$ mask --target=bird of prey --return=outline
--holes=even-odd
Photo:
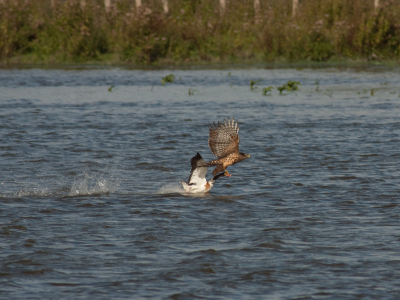
[[[218,122],[218,124],[213,123],[209,129],[209,137],[208,144],[211,151],[217,158],[217,159],[210,161],[201,166],[206,167],[217,166],[213,171],[214,176],[220,172],[224,171],[225,176],[229,177],[232,175],[225,169],[229,166],[237,163],[243,160],[251,157],[250,155],[245,153],[239,152],[239,134],[238,136],[239,129],[237,121],[235,121],[233,117],[231,120],[229,117],[227,121],[224,119],[222,123]]]
[[[213,186],[215,182],[219,177],[224,176],[224,173],[220,173],[207,182],[205,177],[207,172],[207,167],[203,167],[204,161],[200,154],[198,153],[192,157],[191,162],[192,167],[189,178],[187,183],[182,181],[181,182],[183,187],[186,192],[191,193],[205,193],[209,191]]]

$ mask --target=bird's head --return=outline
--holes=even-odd
[[[250,155],[246,153],[241,153],[239,154],[245,158],[245,159],[250,158],[251,158],[251,155]]]

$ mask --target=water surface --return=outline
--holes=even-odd
[[[18,69],[0,70],[0,298],[39,299],[50,298],[71,299],[152,298],[169,299],[397,299],[400,294],[399,160],[400,156],[400,76],[398,69],[289,69],[175,70],[131,70],[115,69],[54,70]],[[236,117],[240,126],[240,150],[250,154],[252,158],[228,168],[233,177],[220,179],[208,194],[196,196],[185,195],[178,181],[187,179],[190,169],[190,158],[199,151],[206,160],[214,159],[208,147],[208,124],[230,117]],[[285,85],[289,80],[300,81],[300,90],[281,94],[274,88],[269,96],[262,96],[262,87]],[[162,85],[161,78],[173,72],[176,82]],[[250,89],[250,80],[259,82]]]

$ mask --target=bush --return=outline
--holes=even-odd
[[[222,15],[216,0],[169,0],[170,13],[164,14],[159,0],[143,0],[144,5],[137,9],[132,0],[116,0],[109,11],[104,10],[104,0],[86,0],[86,5],[82,5],[80,0],[54,0],[57,4],[52,7],[49,0],[14,0],[12,1],[0,1],[0,60],[47,62],[61,62],[107,60],[112,56],[117,58],[117,62],[143,64],[152,64],[162,62],[234,62],[243,61],[258,62],[285,59],[290,61],[299,60],[325,61],[335,59],[365,57],[363,58],[398,59],[400,51],[400,3],[392,0],[385,1],[379,9],[374,9],[372,0],[366,2],[362,0],[349,1],[345,0],[305,0],[301,2],[296,17],[292,16],[292,0],[268,1],[261,1],[260,11],[254,12],[253,0],[228,0],[226,10]]]

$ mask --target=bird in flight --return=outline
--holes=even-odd
[[[202,165],[202,167],[206,167],[217,166],[212,172],[214,176],[223,171],[225,176],[229,177],[232,175],[225,169],[229,166],[237,163],[243,160],[251,157],[250,155],[245,153],[239,152],[239,129],[237,121],[233,117],[231,120],[229,117],[227,121],[224,119],[222,123],[215,124],[215,122],[210,126],[209,131],[209,137],[208,144],[211,151],[218,159],[213,160]]]
[[[198,153],[192,157],[191,162],[192,167],[189,178],[187,183],[182,181],[182,185],[185,191],[189,193],[205,193],[209,191],[213,186],[216,180],[220,177],[225,175],[223,172],[215,176],[211,179],[208,182],[205,177],[208,170],[207,167],[203,167],[204,161],[200,154]]]

